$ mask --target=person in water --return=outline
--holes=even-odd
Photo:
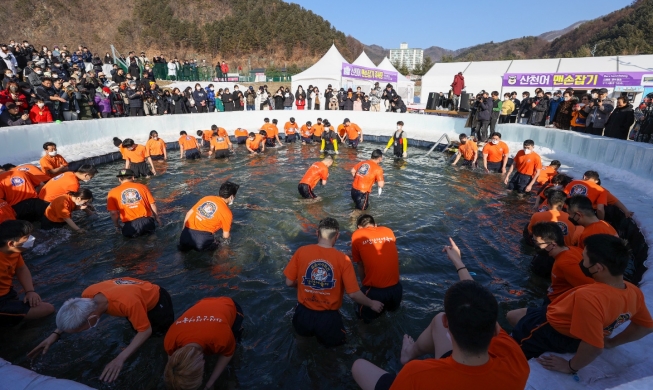
[[[321,138],[321,147],[320,152],[323,153],[323,152],[339,154],[338,149],[338,143],[339,137],[337,133],[326,118],[323,123],[325,127],[322,133]]]
[[[385,149],[384,148],[384,153],[388,151],[392,146],[393,150],[393,153],[396,158],[407,158],[407,153],[408,141],[405,133],[403,129],[404,123],[403,121],[398,121],[396,130],[393,135],[388,142]]]
[[[383,158],[383,154],[381,150],[377,149],[372,152],[371,159],[360,162],[351,169],[351,173],[354,179],[352,185],[351,192],[351,196],[355,204],[355,208],[359,210],[366,210],[369,206],[369,196],[372,188],[375,183],[377,184],[379,197],[385,184],[383,170],[379,165]]]
[[[134,172],[128,169],[122,169],[116,177],[120,180],[120,185],[109,191],[107,199],[107,209],[117,231],[122,233],[124,237],[132,238],[152,233],[156,228],[155,221],[162,226],[158,213],[154,198],[147,186],[134,182],[135,178]],[[120,221],[123,224],[121,228]]]
[[[317,198],[313,191],[316,185],[321,182],[322,187],[326,185],[329,174],[329,167],[333,164],[333,160],[331,156],[326,156],[322,161],[318,161],[311,165],[301,180],[298,186],[298,191],[301,196],[306,199],[313,199]]]

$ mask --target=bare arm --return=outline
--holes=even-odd
[[[369,298],[359,290],[354,293],[347,295],[357,303],[370,308],[375,312],[380,313],[383,309],[383,303],[373,300]]]
[[[379,188],[383,188],[384,187],[384,183],[386,182],[383,181],[379,181],[378,180],[377,185]]]
[[[71,218],[64,218],[64,221],[75,231],[79,231],[83,229],[79,228]]]
[[[153,213],[157,222],[158,222],[159,226],[162,226],[162,223],[159,216],[156,204],[155,203],[151,203],[150,206]]]
[[[286,277],[286,281],[285,281],[287,286],[290,287],[296,287],[297,285],[297,284],[296,280],[291,280]]]
[[[615,204],[615,206],[621,210],[626,216],[627,218],[631,218],[633,216],[634,212],[631,212],[622,202],[617,199],[617,201]]]
[[[24,289],[26,293],[23,302],[25,303],[29,303],[30,307],[38,306],[41,301],[40,297],[34,290],[33,281],[30,270],[26,266],[22,266],[17,268],[15,272],[16,276],[21,285]]]
[[[148,155],[147,160],[148,161],[150,166],[151,166],[151,170],[154,176],[155,174],[156,176],[156,169],[155,169],[152,159]]]
[[[220,355],[217,362],[215,367],[210,377],[205,386],[205,388],[211,388],[215,382],[219,377],[229,363],[233,356],[228,356]]]
[[[359,262],[355,264],[357,264],[357,273],[361,282],[365,279],[365,272],[364,265],[362,261]]]
[[[558,356],[552,355],[542,355],[537,360],[543,367],[549,370],[572,374],[572,370],[577,371],[591,363],[602,353],[603,349],[591,345],[583,341],[581,341],[575,355],[569,361]]]
[[[604,220],[605,218],[605,214],[604,205],[602,204],[598,204],[597,207],[596,213],[597,217],[601,220]]]
[[[460,280],[473,280],[471,275],[462,261],[460,250],[450,236],[450,245],[444,247],[443,250],[456,269]]]
[[[184,155],[184,149],[182,145],[180,145],[180,159],[183,159]]]
[[[487,160],[488,154],[483,154],[483,165],[486,172],[490,172],[489,171],[487,167]]]
[[[526,192],[530,192],[531,191],[533,186],[536,182],[538,177],[539,177],[541,170],[541,169],[536,170],[536,171],[527,187],[525,188]],[[512,171],[512,167],[511,165],[511,169]]]
[[[352,177],[355,177],[356,173],[356,171],[353,167],[350,171],[350,172],[352,175]]]
[[[457,164],[461,157],[461,156],[460,152],[457,152],[456,155],[456,157],[454,161],[451,165],[454,166]]]
[[[124,363],[152,334],[152,329],[151,327],[146,330],[141,332],[138,332],[127,347],[105,367],[99,379],[109,382],[113,382],[118,376]]]

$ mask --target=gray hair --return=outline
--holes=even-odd
[[[97,303],[91,298],[73,298],[66,301],[58,312],[56,318],[56,322],[57,328],[65,332],[69,332],[74,330],[85,324],[89,316],[94,312],[97,307]]]

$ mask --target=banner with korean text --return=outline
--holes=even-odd
[[[347,63],[342,63],[342,69],[341,76],[345,77],[364,80],[391,83],[396,83],[398,78],[397,72],[374,68],[368,68]]]
[[[653,72],[605,72],[583,73],[562,73],[506,73],[503,77],[503,87],[530,87],[577,88],[611,88],[629,86],[653,85]]]

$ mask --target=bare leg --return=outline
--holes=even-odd
[[[426,354],[434,354],[436,359],[440,358],[444,354],[452,349],[452,344],[449,338],[447,329],[443,327],[442,320],[444,313],[440,313],[434,317],[429,325],[415,341],[408,335],[404,336],[400,360],[403,365],[414,359]]]
[[[26,320],[31,320],[41,318],[49,315],[54,313],[55,309],[53,305],[45,302],[40,302],[38,306],[31,307],[25,317]]]
[[[388,373],[375,365],[364,359],[359,359],[354,362],[352,369],[352,374],[355,380],[362,390],[374,390],[375,387],[380,377]]]
[[[512,327],[515,327],[520,320],[526,315],[527,310],[526,308],[522,308],[520,309],[512,310],[507,313],[506,317],[509,323]]]

